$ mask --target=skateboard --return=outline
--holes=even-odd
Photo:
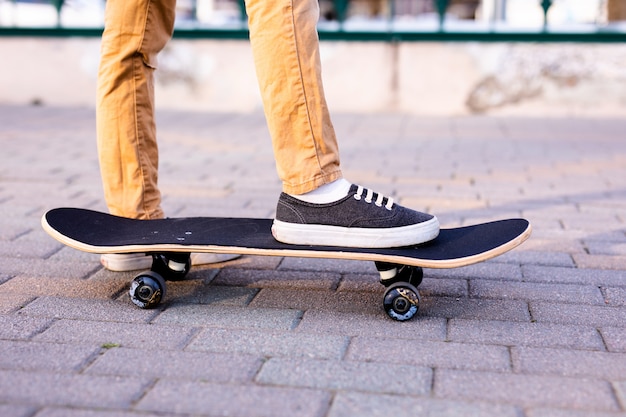
[[[423,279],[423,268],[455,268],[488,260],[511,250],[523,243],[531,234],[531,224],[525,219],[508,219],[455,228],[442,228],[438,237],[432,241],[418,246],[376,249],[326,246],[291,245],[277,242],[271,234],[272,219],[203,217],[136,220],[80,208],[57,208],[46,212],[42,218],[42,228],[59,242],[78,250],[101,254],[144,253],[152,255],[153,261],[151,269],[137,275],[131,283],[129,292],[132,303],[142,308],[155,308],[165,296],[167,280],[182,280],[191,268],[189,253],[200,252],[290,257],[343,259],[375,262],[382,283],[386,288],[383,298],[383,307],[389,317],[399,321],[410,320],[419,310],[420,298],[417,288]]]

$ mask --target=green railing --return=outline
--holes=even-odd
[[[422,26],[398,25],[396,11],[396,0],[387,0],[386,16],[377,19],[375,25],[351,25],[349,13],[351,0],[324,0],[333,7],[334,21],[321,21],[319,27],[320,40],[353,41],[469,41],[492,42],[626,42],[626,31],[608,26],[588,25],[583,29],[567,29],[551,26],[548,17],[554,0],[527,0],[542,7],[544,19],[543,25],[533,30],[524,30],[492,24],[463,25],[459,26],[451,25],[447,15],[451,0],[432,0],[431,6],[438,16],[437,24]],[[210,26],[194,23],[193,19],[184,26],[177,26],[173,37],[187,39],[246,39],[248,35],[244,5],[244,0],[233,0],[240,9],[235,23],[224,26]],[[0,36],[71,37],[100,37],[103,28],[71,28],[58,25],[54,27],[14,27],[0,26]],[[38,0],[54,5],[60,18],[65,0]]]

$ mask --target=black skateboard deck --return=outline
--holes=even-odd
[[[53,238],[66,245],[82,251],[102,254],[125,253],[152,253],[155,260],[151,272],[159,277],[151,277],[164,287],[164,279],[175,279],[176,272],[156,265],[158,258],[165,254],[177,262],[175,253],[204,252],[275,256],[327,258],[376,261],[381,275],[381,281],[409,304],[408,309],[420,296],[403,295],[406,285],[414,287],[421,282],[421,268],[453,268],[477,263],[500,255],[520,245],[530,236],[531,226],[526,219],[509,219],[456,228],[442,229],[438,237],[432,241],[418,246],[379,249],[324,246],[292,245],[276,242],[271,233],[272,219],[198,217],[190,218],[172,218],[157,220],[133,220],[91,210],[75,208],[59,208],[48,211],[42,218],[42,226]],[[402,320],[405,314],[395,317],[387,311],[394,319]],[[152,307],[153,305],[142,305],[133,299],[136,304],[142,307]],[[164,289],[155,288],[160,292],[159,301]],[[403,311],[404,306],[398,306],[398,311]],[[414,292],[415,288],[408,288],[409,292]],[[191,267],[186,265],[184,273]]]

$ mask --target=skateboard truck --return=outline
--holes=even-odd
[[[153,262],[150,270],[158,273],[167,280],[175,281],[183,279],[191,269],[190,253],[182,253],[171,252],[167,253],[152,253]]]
[[[420,285],[423,279],[423,268],[418,267],[385,262],[375,261],[375,264],[380,276],[380,282],[386,287],[398,282],[407,282],[417,287]]]

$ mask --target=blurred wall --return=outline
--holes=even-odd
[[[427,115],[507,114],[534,115],[582,115],[625,116],[626,109],[626,45],[615,44],[396,43],[370,43],[322,42],[321,51],[326,94],[331,110],[338,112],[383,112],[396,111]],[[173,40],[160,56],[157,74],[157,107],[203,111],[248,112],[260,110],[261,106],[249,45],[246,41]],[[0,103],[35,103],[48,105],[94,106],[100,40],[73,38],[1,38],[0,43]]]

